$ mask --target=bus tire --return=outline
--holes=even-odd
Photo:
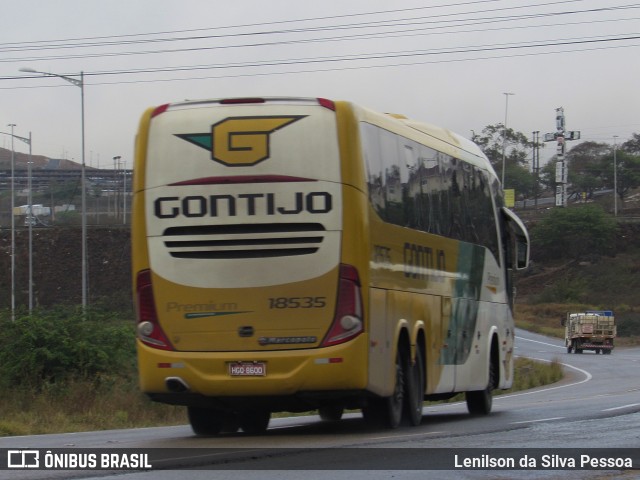
[[[320,418],[324,421],[330,422],[334,422],[339,421],[342,417],[344,409],[341,405],[328,405],[319,408],[319,414]]]
[[[270,419],[271,413],[270,411],[256,411],[254,412],[243,412],[239,414],[239,421],[240,427],[245,433],[252,434],[258,434],[263,433],[267,430]]]
[[[416,351],[415,361],[411,362],[407,354],[405,365],[406,365],[404,401],[403,412],[403,416],[410,426],[416,426],[420,424],[422,420],[422,415],[424,400],[425,379],[424,374],[424,363],[422,350],[418,347]]]
[[[467,407],[470,414],[475,415],[486,415],[490,413],[492,408],[492,394],[496,381],[498,373],[496,370],[497,366],[493,360],[490,361],[489,372],[489,379],[487,387],[483,390],[477,391],[469,391],[465,393]]]
[[[188,418],[192,429],[196,435],[210,436],[219,434],[222,430],[224,425],[223,412],[211,408],[191,407],[187,407]]]
[[[362,411],[365,422],[373,426],[379,426],[392,429],[397,428],[402,420],[403,401],[405,387],[404,370],[402,366],[402,353],[398,351],[395,364],[396,372],[396,380],[393,394],[388,397],[377,397],[371,398],[366,406],[362,408]]]

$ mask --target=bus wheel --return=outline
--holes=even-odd
[[[382,426],[388,428],[397,428],[402,418],[402,414],[404,399],[403,401],[405,386],[404,371],[402,367],[402,358],[399,350],[396,359],[396,381],[393,394],[389,397],[379,397],[371,398],[367,406],[363,407],[362,411],[365,421],[369,424],[375,426]]]
[[[328,405],[319,408],[319,415],[322,420],[332,422],[339,421],[342,417],[344,409],[341,405]]]
[[[469,413],[473,415],[485,415],[489,414],[492,408],[492,393],[497,376],[497,372],[496,370],[497,366],[494,361],[491,361],[489,371],[489,379],[487,387],[483,390],[477,391],[469,391],[465,394],[467,406]]]
[[[225,418],[223,419],[222,424],[221,433],[235,433],[239,430],[240,426],[239,420],[237,414],[233,413],[234,414],[228,413],[230,414],[225,414]]]
[[[422,420],[422,414],[424,399],[424,386],[425,382],[424,373],[424,363],[422,351],[418,348],[416,352],[416,356],[415,361],[412,366],[410,359],[406,355],[406,372],[405,376],[406,380],[405,386],[403,415],[410,425],[415,426],[419,425]]]
[[[214,409],[195,407],[187,407],[188,417],[191,427],[195,434],[200,435],[216,435],[220,433],[224,426],[223,412]]]
[[[240,426],[245,433],[252,434],[258,434],[266,431],[270,420],[271,412],[267,411],[258,411],[254,412],[243,412],[239,414],[239,420]]]

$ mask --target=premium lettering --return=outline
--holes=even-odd
[[[249,193],[233,195],[188,196],[184,197],[159,197],[154,202],[154,213],[157,218],[168,219],[182,216],[191,218],[247,215],[251,216],[260,215],[293,215],[305,212],[312,214],[322,214],[330,212],[333,207],[331,194],[327,192],[297,192],[287,195],[272,193]]]

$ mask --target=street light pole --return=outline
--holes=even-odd
[[[32,218],[32,197],[31,176],[32,150],[31,131],[28,138],[13,134],[15,124],[9,124],[12,133],[0,132],[0,134],[8,135],[12,137],[11,176],[11,228],[12,232],[11,237],[11,282],[12,286],[11,290],[12,320],[15,320],[15,241],[14,190],[15,163],[14,144],[13,139],[17,139],[22,141],[29,145],[28,178],[28,188],[29,218]],[[29,222],[29,313],[32,309],[32,226]]]
[[[127,200],[126,198],[127,194],[127,188],[126,190],[127,182],[126,165],[126,161],[123,161],[123,215],[123,225],[126,225]]]
[[[63,75],[47,72],[38,71],[30,68],[21,68],[20,71],[30,73],[35,73],[47,76],[58,77],[80,88],[81,92],[81,143],[82,147],[81,156],[82,160],[81,167],[81,255],[82,285],[81,289],[82,293],[82,304],[83,310],[87,305],[87,285],[88,281],[87,266],[87,242],[86,199],[86,191],[85,170],[86,166],[85,157],[85,117],[84,94],[84,72],[80,72],[80,79],[70,77]]]
[[[29,313],[31,313],[33,309],[33,218],[34,220],[33,211],[32,182],[32,135],[30,131],[29,134],[28,142],[29,148],[28,175],[28,206],[29,212],[28,235],[28,305]]]
[[[505,98],[505,117],[503,133],[503,143],[502,166],[502,170],[501,181],[503,190],[504,190],[505,176],[506,151],[506,136],[507,128],[508,106],[508,99],[510,95],[514,95],[514,93],[504,92]]]
[[[114,166],[114,180],[113,185],[114,203],[114,221],[118,221],[120,205],[119,202],[119,194],[118,171],[120,167],[120,162],[121,156],[113,156]]]
[[[618,196],[617,189],[617,160],[616,156],[617,146],[617,135],[614,135],[614,148],[613,152],[614,154],[613,158],[614,160],[614,216],[617,217],[618,210],[617,207],[618,199],[617,201]]]
[[[11,129],[11,209],[10,213],[11,217],[11,315],[12,321],[15,321],[15,217],[14,213],[15,203],[15,160],[14,137],[14,128],[17,124],[8,124]]]

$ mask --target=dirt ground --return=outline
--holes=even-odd
[[[35,306],[50,306],[56,304],[81,304],[82,294],[81,239],[81,229],[77,227],[32,228],[33,302]],[[128,227],[88,227],[87,232],[87,244],[88,304],[106,302],[115,307],[131,308],[130,232]],[[16,229],[15,252],[15,291],[17,308],[28,307],[28,267],[29,263],[28,230],[25,226]],[[11,229],[1,229],[0,234],[0,303],[0,308],[11,308]]]

